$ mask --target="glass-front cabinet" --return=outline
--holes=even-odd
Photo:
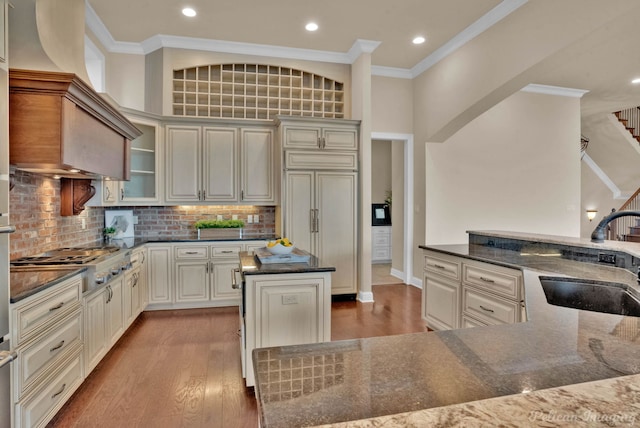
[[[137,122],[133,120],[132,121],[143,133],[142,135],[131,142],[131,156],[130,161],[131,169],[129,181],[121,182],[120,193],[119,197],[121,202],[151,202],[159,200],[158,175],[158,124]]]
[[[162,128],[159,121],[136,115],[126,114],[127,118],[144,134],[131,141],[130,166],[130,181],[114,181],[105,179],[98,185],[96,194],[87,205],[92,206],[137,205],[151,205],[160,203],[162,198],[160,184],[159,168],[160,162],[162,138],[161,132]]]

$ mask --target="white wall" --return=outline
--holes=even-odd
[[[428,143],[425,152],[426,195],[425,230],[426,242],[430,244],[467,243],[467,230],[503,230],[571,236],[579,236],[581,208],[580,193],[580,100],[575,98],[518,92],[474,120],[443,143]]]
[[[627,198],[614,199],[614,195],[611,191],[593,171],[586,163],[582,162],[581,173],[581,195],[582,199],[581,208],[581,231],[580,236],[586,238],[591,236],[591,232],[602,218],[610,213],[612,208],[618,210]],[[591,222],[586,218],[586,209],[596,209],[598,212],[595,219]]]

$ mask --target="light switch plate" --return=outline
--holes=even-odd
[[[232,219],[235,220],[239,219],[238,218],[238,216],[234,214],[233,216],[232,214]]]
[[[254,223],[259,223],[259,215],[254,215]]]
[[[217,220],[219,221],[223,220],[223,216],[221,215],[217,215]]]

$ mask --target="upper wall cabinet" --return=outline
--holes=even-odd
[[[274,174],[274,146],[273,129],[269,127],[252,127],[173,125],[168,125],[166,131],[166,156],[167,160],[166,177],[166,203],[245,203],[271,205],[276,202],[276,192]]]
[[[288,67],[254,64],[222,64],[220,65],[208,65],[175,70],[173,74],[173,99],[172,108],[174,116],[250,119],[271,119],[278,115],[290,115],[307,117],[338,118],[345,118],[345,89],[343,83],[323,76]]]
[[[116,205],[156,205],[162,201],[161,177],[160,167],[161,163],[162,131],[158,121],[138,116],[126,115],[143,134],[131,142],[130,155],[130,181],[103,180],[96,195],[88,205],[101,205],[105,206]]]
[[[283,145],[283,149],[301,149],[324,150],[356,151],[358,148],[358,121],[349,121],[345,120],[341,121],[316,119],[312,120],[305,118],[279,116],[276,121],[281,128]]]

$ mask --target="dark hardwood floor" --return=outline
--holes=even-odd
[[[95,369],[47,427],[121,427],[172,427],[257,427],[257,411],[253,388],[246,388],[241,374],[238,332],[238,311],[236,307],[144,312]],[[398,284],[372,286],[375,303],[362,303],[354,301],[334,302],[332,306],[332,340],[337,340],[427,331],[420,317],[421,290],[411,286]]]

